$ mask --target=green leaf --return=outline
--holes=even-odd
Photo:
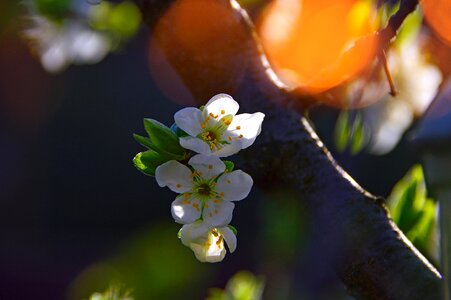
[[[396,184],[388,198],[388,206],[393,220],[418,249],[425,251],[430,247],[429,243],[436,228],[437,221],[436,216],[437,206],[434,200],[427,198],[426,186],[425,185],[423,171],[420,165],[416,165]]]
[[[181,147],[179,143],[179,139],[175,133],[171,129],[159,122],[155,120],[151,119],[144,119],[144,125],[145,129],[149,136],[154,146],[163,153],[166,152],[179,157],[178,159],[183,159],[185,155],[186,151]]]
[[[225,172],[229,173],[233,171],[234,167],[234,163],[231,161],[223,161],[223,163],[224,163],[226,167],[226,171]]]
[[[353,131],[351,143],[351,154],[354,155],[360,152],[365,145],[365,135],[364,126],[361,115],[357,114],[356,118],[353,125]]]
[[[170,129],[179,137],[189,136],[188,135],[188,134],[177,126],[178,125],[174,123],[171,127]]]
[[[133,134],[134,139],[143,146],[149,148],[149,149],[153,149],[154,145],[153,147],[152,141],[148,138],[143,136],[141,136],[137,134]]]
[[[350,135],[349,116],[348,110],[344,110],[340,112],[340,113],[335,126],[335,143],[337,150],[341,152],[344,151],[348,143]]]
[[[236,237],[238,232],[237,230],[234,226],[230,225],[227,225],[228,228],[233,232]]]
[[[174,159],[175,160],[181,160],[185,158],[185,155],[182,156],[173,154],[165,151],[156,147],[149,138],[134,134],[133,136],[136,141],[145,147],[158,153],[163,157],[167,159],[168,160]]]
[[[145,174],[151,176],[155,176],[155,171],[158,166],[164,163],[169,160],[167,158],[152,150],[148,150],[148,151],[138,153],[135,157],[134,156],[133,162],[136,168]]]

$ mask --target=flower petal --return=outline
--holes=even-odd
[[[238,201],[244,199],[249,193],[252,187],[253,183],[252,177],[246,173],[240,170],[237,170],[230,173],[223,174],[218,180],[216,186],[216,192],[222,195],[222,198],[226,201]]]
[[[242,144],[240,140],[234,140],[228,144],[222,145],[224,146],[212,154],[218,157],[227,157],[235,154],[239,152],[242,148]]]
[[[194,222],[200,218],[201,214],[201,205],[202,205],[201,201],[193,197],[183,197],[186,195],[182,195],[184,196],[179,197],[174,201],[172,202],[171,209],[171,213],[174,219],[177,223],[184,224],[189,224]]]
[[[225,94],[218,94],[210,99],[205,106],[203,114],[205,120],[211,114],[218,120],[225,115],[230,115],[234,116],[237,112],[239,108],[239,104],[229,95]]]
[[[222,227],[230,223],[231,219],[232,219],[234,207],[234,203],[228,201],[218,200],[209,201],[205,204],[204,209],[202,215],[205,223],[213,227]]]
[[[203,120],[202,112],[198,108],[192,107],[189,107],[182,109],[175,113],[174,118],[176,125],[181,129],[191,136],[195,137],[202,132],[201,124]]]
[[[214,156],[207,156],[202,154],[198,154],[191,158],[188,163],[190,165],[197,171],[202,178],[209,180],[225,171],[225,165],[218,157]]]
[[[245,149],[253,144],[256,138],[261,132],[261,126],[265,116],[263,113],[258,112],[253,114],[240,114],[234,117],[233,120],[228,129],[224,134],[227,135],[231,135],[233,139],[233,137],[238,137],[241,142],[241,149]]]
[[[223,244],[217,245],[215,243],[211,243],[209,247],[207,247],[203,244],[191,243],[190,246],[189,246],[194,253],[196,257],[199,261],[204,262],[214,263],[222,261],[224,259],[226,252],[225,248]]]
[[[172,191],[179,193],[183,193],[191,190],[193,186],[192,177],[191,178],[192,173],[190,169],[186,166],[174,160],[171,160],[157,167],[155,173],[155,177],[157,182],[160,187],[168,186]]]
[[[225,241],[228,246],[230,253],[232,253],[236,250],[237,242],[237,238],[230,228],[226,227],[221,227],[223,228],[218,228],[218,232],[222,235]]]
[[[180,145],[184,148],[195,152],[198,153],[206,155],[211,155],[211,150],[208,144],[200,139],[191,137],[181,137],[180,140]]]
[[[189,247],[191,243],[200,239],[206,240],[208,236],[208,233],[210,229],[202,220],[199,220],[195,222],[190,224],[183,225],[182,230],[181,228],[180,236],[181,240],[184,245]]]

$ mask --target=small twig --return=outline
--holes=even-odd
[[[389,69],[387,60],[386,55],[384,50],[382,50],[378,57],[382,63],[384,70],[384,74],[385,72],[390,88],[390,92],[389,92],[392,97],[395,97],[398,93],[396,89],[396,87],[392,78],[391,73]]]
[[[409,15],[415,10],[418,4],[418,0],[402,0],[398,10],[395,14],[391,16],[387,25],[387,26],[378,32],[379,38],[380,47],[385,50],[389,45],[393,38],[395,38],[397,34],[399,29],[406,18]]]

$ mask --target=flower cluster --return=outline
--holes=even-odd
[[[252,188],[253,182],[251,176],[240,170],[233,170],[234,166],[232,162],[219,159],[230,156],[252,145],[261,130],[264,114],[259,112],[252,114],[237,114],[239,107],[238,103],[227,94],[219,94],[210,99],[206,105],[200,108],[188,107],[177,112],[174,117],[175,123],[171,129],[154,120],[144,119],[144,125],[149,137],[135,135],[135,139],[149,150],[139,153],[134,159],[135,166],[145,174],[155,176],[157,182],[160,187],[166,187],[179,194],[171,204],[171,212],[175,221],[183,226],[179,232],[179,236],[183,244],[192,249],[197,259],[203,262],[220,262],[226,254],[224,243],[227,243],[230,253],[236,249],[236,229],[230,225],[236,201],[245,199]]]

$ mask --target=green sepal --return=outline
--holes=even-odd
[[[225,171],[227,173],[229,173],[233,171],[234,167],[234,163],[231,161],[223,161],[223,164],[224,162],[226,168]]]
[[[179,157],[176,159],[184,159],[186,151],[181,147],[179,143],[179,139],[175,133],[169,128],[163,124],[155,120],[151,119],[144,119],[144,125],[145,129],[149,136],[151,140],[153,145],[158,149],[158,152],[169,153],[173,155]]]
[[[143,173],[150,176],[155,176],[155,171],[158,166],[170,160],[158,153],[152,150],[146,150],[148,151],[138,153],[135,157],[134,156],[133,162],[136,168]]]
[[[232,231],[235,236],[237,236],[238,232],[236,228],[235,227],[231,225],[227,225],[228,228]]]
[[[180,240],[181,239],[181,235],[182,229],[181,227],[177,234],[177,236]]]

